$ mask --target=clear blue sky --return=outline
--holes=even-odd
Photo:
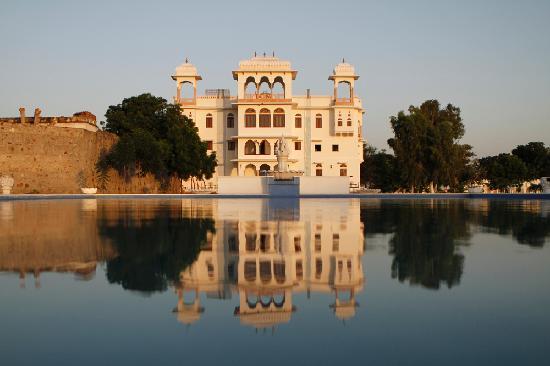
[[[214,1],[210,0],[196,1],[55,1],[2,0],[0,4],[0,116],[17,116],[19,106],[25,106],[30,114],[38,105],[43,111],[43,115],[68,115],[81,110],[89,110],[103,120],[107,106],[118,103],[125,97],[147,92],[169,99],[175,94],[175,86],[170,77],[174,69],[187,55],[203,76],[200,92],[207,88],[236,88],[231,73],[241,59],[248,58],[255,52],[275,51],[278,56],[290,60],[299,73],[293,91],[300,95],[309,87],[314,94],[330,94],[331,87],[327,78],[333,67],[343,57],[355,66],[360,77],[356,89],[366,109],[365,132],[368,142],[380,148],[387,148],[386,141],[390,136],[389,117],[413,104],[432,98],[461,107],[466,127],[464,142],[472,144],[478,156],[508,151],[516,145],[533,141],[550,142],[550,0],[498,1],[443,1],[297,1]]]

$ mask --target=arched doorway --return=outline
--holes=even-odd
[[[245,144],[244,148],[245,152],[245,155],[256,155],[256,145],[252,140],[248,140]]]
[[[260,144],[259,145],[259,154],[262,155],[270,155],[271,153],[271,148],[270,143],[266,140],[262,140]]]
[[[264,176],[268,174],[266,173],[271,170],[269,165],[267,164],[262,164],[259,169],[260,173],[260,175]]]
[[[255,176],[257,175],[257,171],[255,166],[252,164],[250,164],[246,166],[244,172],[244,176]]]

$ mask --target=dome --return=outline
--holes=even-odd
[[[184,63],[183,63],[177,67],[176,66],[175,74],[171,77],[174,79],[177,77],[195,77],[199,80],[203,79],[199,76],[197,69],[193,64],[189,63],[187,58],[186,58]]]
[[[355,73],[355,67],[351,64],[348,63],[343,59],[341,63],[337,64],[333,70],[333,75],[328,79],[333,79],[335,76],[340,77],[352,77],[355,79],[359,78],[358,77]]]

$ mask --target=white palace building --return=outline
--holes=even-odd
[[[334,95],[320,96],[310,95],[309,91],[304,95],[293,95],[293,84],[298,71],[293,70],[290,62],[265,54],[240,62],[237,70],[233,71],[233,77],[237,82],[237,96],[230,96],[229,90],[224,89],[206,90],[205,95],[197,95],[198,82],[203,78],[197,73],[197,68],[187,61],[178,67],[172,77],[177,85],[177,94],[174,99],[182,106],[183,113],[196,123],[201,137],[217,155],[218,166],[212,182],[216,184],[219,176],[251,176],[270,175],[271,171],[277,170],[277,160],[274,152],[278,139],[283,135],[290,145],[289,170],[302,171],[304,176],[349,177],[351,186],[358,186],[360,179],[360,164],[362,160],[362,119],[364,112],[360,99],[355,95],[354,84],[358,77],[353,66],[344,61],[336,66],[329,78],[333,83]]]

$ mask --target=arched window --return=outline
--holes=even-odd
[[[270,97],[271,95],[271,85],[267,77],[265,77],[265,76],[261,78],[258,88],[258,94],[265,96],[269,95]]]
[[[266,140],[262,140],[260,144],[259,145],[259,154],[262,155],[270,155],[271,153],[271,148],[270,143]]]
[[[285,88],[284,83],[282,77],[279,76],[274,79],[274,82],[272,86],[272,98],[275,99],[284,99],[285,97]]]
[[[347,102],[351,100],[351,84],[347,81],[340,81],[337,86],[337,100],[344,102]]]
[[[351,118],[348,118],[347,120],[347,124],[348,128],[350,126],[352,126],[352,122]]]
[[[206,128],[212,128],[213,126],[213,119],[212,114],[208,113],[206,116]]]
[[[345,164],[341,164],[340,167],[340,176],[347,176],[347,165]]]
[[[254,109],[250,108],[245,111],[245,127],[256,127],[256,112]]]
[[[278,108],[274,110],[273,125],[275,127],[285,127],[285,113],[283,109],[281,108]]]
[[[256,95],[257,91],[257,85],[254,78],[254,77],[249,76],[251,77],[248,77],[245,83],[245,99],[254,99]]]
[[[267,172],[271,170],[269,165],[267,164],[262,164],[259,169],[260,171],[260,175],[266,175]]]
[[[259,121],[259,127],[271,127],[271,114],[269,110],[265,108],[263,108],[260,110]]]
[[[190,102],[194,100],[195,96],[195,92],[194,87],[192,83],[188,81],[185,81],[180,84],[179,97],[181,102]]]
[[[252,164],[250,164],[245,167],[244,174],[246,176],[257,176],[257,174],[256,167]]]
[[[276,261],[273,263],[275,279],[277,283],[281,284],[285,282],[286,278],[285,269],[285,262],[283,261]]]
[[[302,118],[301,114],[296,114],[295,117],[295,128],[302,128]]]
[[[316,176],[322,176],[322,165],[320,164],[316,164]]]
[[[265,261],[260,261],[259,265],[260,269],[260,278],[263,283],[267,283],[271,281],[272,276],[271,269],[271,261],[267,261],[263,260]]]
[[[322,115],[320,114],[316,114],[316,128],[322,128]]]
[[[229,113],[227,116],[227,128],[234,128],[234,117],[233,113]]]
[[[338,118],[338,126],[341,126],[339,127],[343,126],[343,123],[342,118]]]
[[[248,140],[245,144],[244,149],[245,147],[245,155],[256,155],[256,145],[252,140]]]

